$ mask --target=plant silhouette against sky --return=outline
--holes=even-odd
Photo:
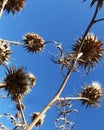
[[[56,41],[50,40],[46,40],[34,32],[34,33],[27,32],[23,37],[21,41],[21,42],[11,41],[10,41],[6,39],[0,39],[0,65],[4,67],[6,72],[2,82],[0,83],[0,87],[3,91],[7,92],[7,94],[6,98],[10,98],[11,102],[15,102],[16,103],[16,107],[17,113],[13,115],[7,112],[1,114],[1,117],[5,116],[10,119],[14,126],[14,130],[19,130],[17,129],[26,130],[31,130],[35,127],[40,127],[38,126],[44,125],[44,119],[47,118],[46,113],[54,104],[57,106],[57,110],[59,114],[57,116],[55,124],[56,124],[56,128],[60,130],[71,130],[75,129],[75,124],[71,121],[69,119],[71,113],[76,112],[78,111],[72,108],[72,101],[74,100],[78,100],[89,109],[91,109],[88,107],[95,107],[93,108],[99,107],[101,99],[103,98],[103,90],[101,87],[100,83],[96,82],[92,82],[91,84],[87,84],[83,85],[82,91],[78,92],[76,97],[75,95],[71,96],[61,97],[61,95],[66,85],[68,80],[73,73],[73,72],[78,73],[79,68],[83,68],[86,74],[86,76],[90,74],[90,72],[103,58],[104,42],[101,40],[97,38],[98,37],[89,31],[92,27],[92,26],[104,20],[104,18],[101,18],[97,19],[97,15],[101,12],[100,11],[103,7],[104,1],[102,0],[92,0],[89,4],[90,8],[96,7],[95,8],[95,10],[90,22],[89,23],[81,37],[77,38],[75,43],[72,48],[71,52],[69,52],[65,51],[60,43]],[[56,57],[53,53],[51,56],[50,61],[61,66],[60,72],[64,78],[59,88],[56,92],[57,93],[53,93],[53,97],[45,107],[39,112],[34,112],[30,118],[31,120],[31,124],[27,121],[24,113],[25,105],[23,101],[23,98],[32,91],[33,86],[34,87],[37,80],[36,75],[35,76],[31,73],[30,72],[26,72],[25,68],[23,66],[17,67],[13,65],[11,63],[9,67],[9,60],[11,60],[11,54],[14,52],[10,49],[12,44],[18,47],[18,46],[23,47],[26,52],[32,54],[30,55],[34,55],[40,53],[44,53],[43,50],[45,51],[46,45],[47,47],[50,43],[51,44],[58,50],[59,53]],[[22,9],[26,7],[25,6],[26,0],[0,0],[0,16],[2,21],[2,16],[4,11],[8,16],[11,12],[14,15],[22,11]],[[6,130],[9,128],[6,128],[5,124],[0,123],[1,130],[2,129]],[[83,0],[82,2],[86,3],[87,0]]]

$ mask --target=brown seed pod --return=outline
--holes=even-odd
[[[5,89],[6,90],[8,91],[8,95],[10,95],[12,100],[17,101],[18,101],[19,98],[21,100],[25,94],[26,95],[29,91],[30,93],[30,86],[29,81],[30,83],[28,76],[26,72],[25,72],[23,67],[16,69],[15,69],[14,65],[13,67],[11,67],[6,75],[6,77],[4,79],[5,84],[6,82]]]
[[[31,52],[33,53],[36,52],[34,53],[38,52],[42,51],[42,50],[44,46],[44,40],[38,35],[34,33],[28,33],[24,36],[23,43],[24,41],[24,46],[28,52]]]
[[[23,9],[26,2],[26,0],[11,0],[13,1],[9,0],[8,0],[7,4],[5,6],[4,10],[8,13],[12,12],[14,14],[17,12],[19,12]]]
[[[5,63],[3,62],[8,63],[10,56],[10,55],[12,52],[10,49],[9,44],[8,44],[4,41],[0,41],[0,64]]]
[[[85,70],[87,68],[89,69],[94,67],[94,65],[98,63],[98,61],[102,59],[103,48],[103,44],[102,41],[97,39],[97,37],[92,34],[88,34],[85,38],[85,39],[84,41],[82,46],[82,39],[80,38],[78,39],[72,49],[74,54],[77,54],[79,51],[82,52],[83,55],[80,57],[78,61],[77,61],[79,66],[84,66]]]
[[[100,101],[103,96],[103,91],[102,93],[101,85],[97,82],[92,82],[92,84],[88,86],[89,85],[85,85],[82,90],[78,95],[78,97],[81,97],[89,99],[87,100],[81,99],[82,104],[86,106],[86,107],[91,106],[95,106],[95,107],[99,106]]]

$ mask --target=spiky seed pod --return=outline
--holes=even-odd
[[[92,82],[92,84],[88,86],[89,85],[85,85],[82,90],[78,95],[78,97],[81,97],[89,99],[87,100],[81,99],[82,104],[86,106],[86,107],[91,106],[93,106],[98,107],[101,99],[103,97],[103,93],[101,87],[101,85],[97,82]]]
[[[26,95],[29,91],[30,93],[30,85],[29,81],[30,83],[27,73],[25,72],[23,67],[16,69],[15,69],[14,65],[13,68],[12,66],[6,75],[6,77],[4,79],[5,84],[6,82],[5,89],[6,90],[8,91],[8,95],[11,95],[11,99],[15,101],[18,101],[18,99],[21,100],[25,94]]]
[[[18,111],[21,111],[21,108],[24,110],[25,108],[24,104],[22,103],[20,104],[17,104],[16,107]],[[21,107],[20,109],[20,105],[21,105]]]
[[[104,0],[92,0],[90,4],[91,8],[95,3],[95,2],[99,2],[98,3],[99,10],[103,5]],[[83,0],[83,2],[85,1],[87,0]]]
[[[26,2],[26,0],[11,0],[13,1],[9,0],[8,0],[7,4],[5,6],[4,10],[8,13],[12,12],[14,14],[17,12],[19,12],[23,9]]]
[[[24,46],[28,52],[31,52],[33,53],[36,52],[34,53],[38,52],[42,51],[42,50],[44,46],[44,41],[38,34],[32,33],[28,33],[24,36],[23,43],[24,41]]]
[[[35,126],[37,127],[43,124],[45,116],[44,114],[41,118],[40,120],[39,118],[39,120],[36,124]],[[34,112],[31,117],[31,119],[33,122],[36,118],[36,116],[37,118],[40,113],[38,112]]]
[[[8,63],[10,56],[10,55],[12,52],[10,49],[9,44],[8,44],[4,41],[0,41],[0,64],[5,63],[3,62]]]
[[[79,58],[78,62],[79,66],[84,66],[85,70],[87,67],[88,69],[93,68],[96,63],[98,63],[98,61],[102,59],[103,48],[103,44],[102,41],[97,39],[97,37],[92,34],[87,34],[84,41],[82,46],[81,47],[82,42],[82,38],[79,38],[76,42],[72,49],[74,54],[77,54],[79,51],[82,52],[83,55]]]

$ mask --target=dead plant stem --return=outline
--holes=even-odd
[[[21,115],[23,122],[23,123],[26,127],[27,124],[24,114],[21,104],[20,98],[19,100],[18,98],[18,102],[20,109]]]
[[[8,0],[4,0],[2,6],[1,10],[0,11],[0,19],[2,15],[3,14],[3,10],[4,10],[6,3],[7,5]]]
[[[71,73],[72,73],[75,66],[77,60],[75,60],[79,57],[77,56],[76,59],[73,59],[72,62],[71,68],[69,69],[60,87],[58,91],[55,95],[51,100],[44,108],[40,113],[38,117],[28,126],[27,126],[26,130],[31,130],[35,125],[38,121],[47,111],[59,98],[59,97],[61,94],[68,80],[71,75]],[[77,55],[80,55],[79,54],[84,42],[84,40],[87,34],[93,25],[98,12],[98,2],[93,16],[87,28],[86,29],[82,39],[82,43],[80,47],[79,51]]]

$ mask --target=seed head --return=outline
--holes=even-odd
[[[31,52],[33,53],[36,52],[34,53],[38,52],[42,51],[42,50],[44,46],[44,40],[38,35],[34,33],[28,33],[24,36],[24,40],[23,40],[25,48],[27,48],[25,49],[29,51],[27,52]]]
[[[6,77],[4,79],[5,84],[6,82],[5,89],[6,90],[8,91],[8,95],[10,95],[12,100],[17,101],[18,101],[19,98],[21,100],[25,94],[26,95],[29,91],[30,93],[30,80],[27,73],[25,72],[23,67],[16,69],[15,69],[14,65],[13,68],[12,66],[6,75]]]
[[[89,85],[85,85],[82,90],[78,95],[78,97],[81,97],[89,99],[87,100],[81,99],[82,104],[86,106],[86,107],[91,106],[95,106],[95,107],[99,106],[100,101],[103,96],[103,91],[102,93],[101,85],[97,82],[92,82],[92,84],[88,86]]]
[[[82,42],[82,38],[80,38],[75,42],[77,43],[73,46],[72,51],[73,49],[73,53],[77,54],[79,51],[82,52],[83,55],[79,58],[78,62],[79,66],[84,66],[85,70],[87,68],[89,69],[94,67],[94,65],[98,63],[98,61],[102,59],[103,47],[102,48],[103,44],[102,41],[97,39],[97,37],[92,34],[88,34],[85,38],[82,46],[81,47]]]
[[[11,0],[13,1],[9,0],[8,0],[7,4],[5,6],[4,10],[8,13],[12,12],[14,14],[17,12],[19,12],[23,9],[26,2],[26,0]]]
[[[40,120],[39,118],[39,120],[36,124],[35,126],[37,127],[43,124],[45,116],[44,114],[41,118]],[[31,118],[32,122],[33,121],[37,118],[40,113],[38,112],[34,112]]]
[[[10,49],[9,44],[8,44],[4,41],[0,41],[0,64],[5,63],[3,62],[8,63],[8,61],[10,57],[10,55],[12,52]]]

